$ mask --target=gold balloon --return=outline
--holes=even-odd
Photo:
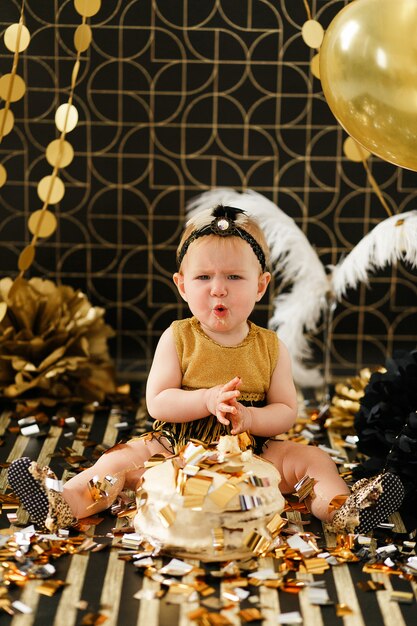
[[[323,91],[330,108],[344,129],[358,142],[372,153],[393,164],[417,171],[417,0],[356,0],[342,9],[335,17],[326,31],[320,51],[320,73]]]

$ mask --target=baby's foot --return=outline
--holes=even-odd
[[[23,507],[27,510],[32,521],[37,525],[48,530],[53,531],[70,526],[75,520],[69,506],[60,493],[47,487],[45,483],[46,479],[57,479],[55,475],[49,467],[41,468],[37,463],[32,461],[27,457],[23,457],[12,462],[8,470],[8,481],[13,491],[19,498]]]
[[[335,531],[345,531],[357,533],[366,533],[372,530],[387,519],[391,514],[398,510],[404,497],[404,488],[398,476],[389,472],[386,472],[366,481],[362,480],[359,488],[354,489],[343,505],[336,512],[330,524]]]

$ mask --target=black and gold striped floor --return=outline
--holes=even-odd
[[[42,536],[36,539],[26,556],[10,543],[12,537],[28,523],[23,510],[17,509],[17,521],[13,516],[16,511],[7,488],[7,464],[21,456],[27,456],[44,464],[50,464],[59,477],[65,478],[78,467],[93,460],[94,454],[143,428],[142,413],[133,405],[114,405],[106,407],[70,407],[46,413],[33,411],[37,421],[29,436],[14,407],[4,407],[0,417],[1,459],[1,481],[2,505],[0,545],[0,623],[15,626],[71,626],[93,624],[133,626],[203,626],[252,623],[271,626],[282,623],[315,626],[344,624],[348,626],[402,626],[416,623],[417,576],[406,575],[395,567],[374,569],[369,567],[369,548],[365,560],[331,565],[324,573],[313,574],[301,568],[292,572],[292,585],[256,584],[243,565],[239,575],[219,578],[219,565],[191,562],[195,569],[169,587],[158,568],[170,561],[170,556],[158,556],[154,561],[154,576],[144,575],[145,568],[136,567],[121,543],[121,534],[114,530],[130,523],[126,517],[116,518],[106,511],[101,522],[61,540],[70,550],[61,557]],[[287,514],[293,523],[310,522],[308,530],[316,534],[318,544],[322,550],[336,546],[336,536],[325,533],[320,523],[306,515],[293,510]],[[398,546],[413,538],[406,535],[400,519],[394,516],[394,531],[376,536],[371,543],[371,549],[392,541]],[[283,564],[275,558],[265,557],[252,564],[256,571],[270,571],[269,580],[280,574]],[[52,565],[56,570],[50,577],[40,578],[38,568],[36,578],[31,578],[28,554],[34,554],[36,562]],[[314,599],[318,590],[325,590],[329,599],[325,605]],[[250,592],[236,599],[237,586]]]

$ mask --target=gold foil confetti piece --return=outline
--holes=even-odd
[[[201,607],[197,609],[189,612],[187,615],[188,618],[193,621],[199,621],[203,616],[207,615],[208,611],[205,609]]]
[[[183,504],[184,508],[190,508],[196,510],[201,510],[203,506],[204,502],[204,495],[188,495],[183,497],[185,498],[184,499]]]
[[[100,483],[98,477],[99,476],[94,476],[93,478],[88,481],[88,487],[91,497],[96,503],[98,501],[105,496],[102,494],[100,487]]]
[[[225,463],[221,465],[221,470],[223,473],[232,474],[238,474],[242,472],[243,468],[243,464],[239,463],[231,463],[227,464]]]
[[[405,603],[409,604],[413,603],[414,598],[414,594],[411,592],[395,591],[391,591],[390,594],[390,601],[394,601],[400,603]]]
[[[248,433],[246,431],[237,435],[240,449],[244,451],[252,445],[252,441]]]
[[[176,479],[176,491],[181,495],[185,494],[184,493],[185,484],[186,484],[188,478],[186,474],[184,473],[183,469],[179,468]]]
[[[232,626],[233,623],[225,616],[219,613],[207,613],[207,621],[200,622],[201,626]]]
[[[175,582],[169,585],[169,592],[172,594],[176,594],[188,596],[195,592],[195,591],[192,586],[182,583]]]
[[[67,585],[66,581],[60,580],[49,580],[44,582],[36,588],[36,591],[41,594],[51,597],[62,587]]]
[[[300,573],[317,574],[322,574],[330,568],[330,567],[326,560],[319,557],[314,557],[316,558],[305,559],[303,565],[300,566]]]
[[[228,586],[232,587],[247,587],[249,583],[247,578],[244,578],[237,576],[229,578],[228,576],[226,581]]]
[[[92,539],[88,537],[83,541],[83,543],[77,548],[76,552],[79,553],[86,552],[90,551],[97,546],[97,543]]]
[[[276,513],[272,518],[267,524],[266,527],[268,531],[271,535],[273,537],[275,537],[283,527],[287,524],[287,520],[283,519],[279,513]]]
[[[204,498],[210,488],[213,479],[210,477],[200,475],[196,475],[188,478],[184,486],[184,491],[183,489],[184,496],[201,496]]]
[[[7,598],[0,598],[0,610],[4,611],[10,615],[14,615],[15,614],[13,609],[11,605],[11,600]]]
[[[265,619],[259,609],[255,608],[249,608],[238,611],[238,614],[244,622],[247,622],[258,621]]]
[[[166,506],[159,510],[158,513],[158,517],[160,518],[161,522],[165,528],[169,528],[174,522],[176,518],[176,514],[175,513],[170,506],[171,505],[166,505]]]
[[[342,505],[346,502],[346,500],[349,496],[349,494],[344,494],[336,496],[329,502],[328,509],[329,513],[335,510],[336,510],[340,509]]]
[[[212,529],[212,539],[213,547],[215,551],[222,551],[224,548],[224,532],[222,528],[218,527],[219,528]]]
[[[228,481],[218,488],[209,493],[208,496],[220,509],[224,509],[231,500],[240,493],[239,488],[232,484]]]
[[[372,581],[374,580],[369,580],[367,581],[361,581],[357,583],[357,587],[362,591],[367,592],[371,591],[373,592],[385,589],[385,585],[383,583]]]
[[[209,585],[204,581],[198,580],[196,580],[193,584],[193,586],[198,593],[204,597],[208,597],[216,592],[215,588]]]
[[[205,607],[212,610],[216,610],[221,611],[219,610],[224,609],[224,603],[222,599],[212,596],[208,598],[201,601],[201,604]]]
[[[345,603],[335,604],[336,614],[336,616],[341,617],[347,616],[353,614],[353,610],[346,604]]]
[[[245,473],[240,474],[242,475],[235,474],[237,475],[233,475],[228,478],[228,483],[230,484],[237,485],[243,482],[248,482],[249,475]]]
[[[195,476],[199,472],[201,468],[199,466],[190,464],[188,464],[183,468],[182,472],[188,476]]]
[[[368,563],[363,566],[362,571],[365,573],[372,574],[376,572],[378,573],[382,573],[391,574],[392,572],[391,568],[381,563]]]
[[[294,487],[295,491],[293,495],[297,496],[300,503],[308,497],[316,497],[313,490],[314,488],[315,480],[307,475],[305,475],[301,480],[296,483]]]
[[[244,538],[243,543],[245,545],[256,555],[261,555],[265,554],[268,550],[270,545],[270,541],[258,533],[254,531]]]
[[[337,534],[336,538],[337,546],[341,548],[346,548],[350,550],[354,548],[355,542],[355,535],[351,534],[346,534],[348,535],[341,533],[343,534]]]
[[[99,626],[109,619],[107,617],[101,613],[95,613],[91,612],[82,617],[81,626]]]

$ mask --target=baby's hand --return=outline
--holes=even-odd
[[[252,415],[251,408],[234,401],[234,406],[236,411],[231,414],[232,429],[231,432],[232,435],[236,435],[242,433],[246,431],[251,431],[252,421]]]
[[[207,390],[206,405],[209,413],[216,416],[219,422],[225,425],[229,425],[231,420],[227,419],[237,412],[236,403],[236,399],[241,394],[237,388],[240,383],[240,377],[236,377],[224,385],[219,385]]]

